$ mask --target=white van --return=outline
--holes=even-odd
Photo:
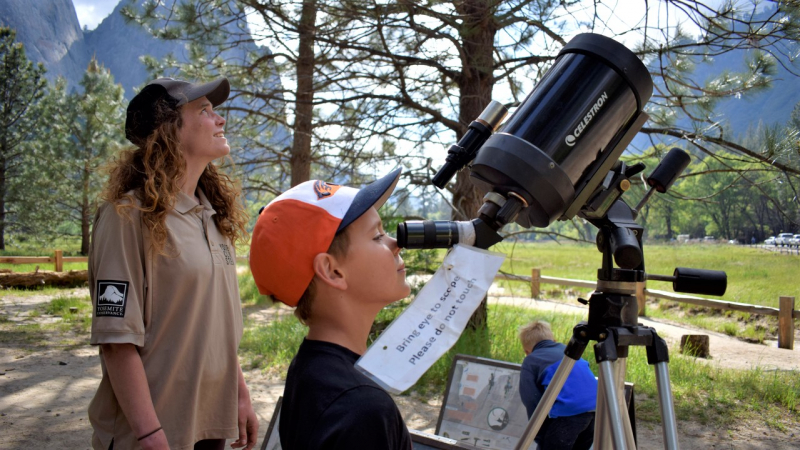
[[[781,233],[776,237],[775,241],[775,245],[778,246],[787,246],[791,245],[791,239],[793,238],[793,234],[791,233]]]

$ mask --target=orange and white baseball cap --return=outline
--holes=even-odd
[[[252,236],[249,261],[253,278],[260,293],[294,307],[310,284],[314,276],[313,261],[318,254],[327,252],[335,236],[372,207],[380,208],[392,193],[399,179],[401,169],[396,170],[361,189],[337,185],[318,180],[307,181],[288,190],[276,198],[260,211]]]

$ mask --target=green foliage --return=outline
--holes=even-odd
[[[64,81],[60,79],[42,102],[41,109],[49,119],[36,139],[30,142],[30,161],[27,168],[27,187],[21,199],[23,203],[19,215],[30,233],[36,236],[42,245],[52,244],[53,238],[61,236],[77,236],[81,239],[80,252],[85,255],[88,251],[90,226],[97,207],[97,198],[105,180],[105,175],[101,169],[125,142],[123,129],[125,108],[123,87],[114,83],[113,77],[107,69],[92,59],[80,83],[84,92],[68,92]],[[49,198],[48,208],[36,207],[43,194]]]
[[[275,320],[266,325],[259,325],[247,324],[239,348],[239,353],[248,363],[252,367],[257,367],[279,373],[284,376],[290,362],[300,345],[308,329],[295,318],[291,316]]]
[[[22,203],[25,199],[17,191],[24,187],[28,180],[22,179],[26,149],[25,142],[40,131],[38,126],[42,117],[36,106],[45,94],[47,83],[44,77],[45,69],[41,64],[34,64],[27,59],[23,45],[16,41],[16,31],[6,27],[0,27],[0,250],[5,248],[6,232],[18,230],[23,224],[14,213],[25,207]]]
[[[729,424],[740,418],[760,416],[776,422],[788,412],[797,415],[800,396],[800,379],[795,372],[765,371],[759,369],[744,371],[723,369],[682,354],[675,348],[671,348],[669,369],[676,414],[682,420],[691,419],[714,423]],[[524,356],[518,337],[519,327],[533,320],[545,320],[551,324],[556,340],[566,343],[572,335],[573,327],[585,317],[492,304],[489,309],[489,328],[476,331],[466,330],[453,348],[437,361],[409,391],[424,397],[443,395],[453,358],[458,354],[477,356],[520,364]],[[306,331],[294,317],[286,317],[264,326],[248,326],[240,349],[241,353],[252,365],[284,376],[290,362]],[[655,375],[652,366],[648,365],[644,347],[632,347],[627,362],[627,381],[634,383],[636,395],[637,419],[648,422],[660,421]],[[595,373],[599,373],[591,344],[582,355]],[[395,308],[381,313],[381,321],[389,321],[401,313],[403,308]]]
[[[795,281],[800,269],[800,259],[794,256],[780,254],[753,247],[723,244],[715,245],[693,244],[653,245],[644,244],[645,267],[648,273],[671,275],[676,267],[690,267],[726,271],[728,280],[727,290],[723,300],[774,307],[778,307],[779,296],[791,296],[800,297],[800,289]],[[511,243],[504,242],[491,249],[508,254],[500,271],[530,276],[530,268],[540,268],[542,275],[585,280],[596,280],[596,271],[601,265],[601,255],[593,245],[544,243],[530,244],[516,244],[513,248]],[[671,284],[666,282],[648,281],[648,288],[671,291]],[[529,287],[524,283],[515,283],[516,294],[530,296]]]
[[[249,265],[246,263],[237,263],[238,280],[240,295],[243,306],[261,306],[271,304],[271,300],[267,296],[260,294],[249,269]]]
[[[58,297],[50,301],[44,308],[44,313],[56,316],[60,316],[65,324],[79,332],[88,332],[91,326],[92,310],[92,305],[90,297]]]
[[[29,351],[39,348],[58,346],[84,346],[87,342],[92,319],[91,302],[90,297],[74,297],[64,293],[64,289],[46,288],[33,291],[14,290],[12,294],[6,291],[4,295],[23,296],[33,293],[35,295],[52,295],[56,297],[46,304],[29,311],[24,322],[11,321],[5,314],[0,314],[0,344]],[[36,321],[43,319],[43,315],[53,316],[61,320],[52,321],[52,316],[47,322],[43,323]]]
[[[718,149],[714,154],[693,157],[691,164],[666,195],[654,195],[640,213],[639,221],[645,228],[645,237],[651,240],[656,239],[670,240],[683,233],[698,240],[709,234],[722,241],[734,240],[739,243],[750,243],[753,237],[759,242],[780,232],[797,230],[800,213],[800,204],[797,200],[794,175],[787,173],[776,173],[769,166],[727,151]],[[783,126],[761,129],[762,138],[753,140],[764,146],[765,152],[785,148],[785,143],[775,142],[776,137],[784,132]],[[627,163],[642,162],[648,167],[648,173],[654,170],[664,153],[664,148],[656,147],[643,156],[627,158]],[[624,197],[632,204],[640,199],[646,192],[645,187],[638,183]]]

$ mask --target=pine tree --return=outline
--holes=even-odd
[[[316,6],[314,75],[314,134],[308,146],[316,150],[330,121],[320,113],[323,105],[335,105],[338,111],[354,111],[353,120],[336,125],[385,141],[387,149],[404,148],[403,154],[392,153],[396,160],[417,167],[410,179],[428,185],[435,169],[420,151],[434,147],[446,148],[459,139],[492,98],[507,104],[522,100],[558,57],[558,53],[577,32],[600,33],[626,43],[648,66],[656,87],[645,109],[651,119],[640,132],[657,140],[675,138],[695,155],[711,155],[727,150],[769,170],[782,171],[795,179],[800,177],[800,168],[772,159],[758,148],[748,148],[738,143],[715,112],[721,100],[740,97],[769,88],[777,65],[782,65],[792,73],[800,73],[794,54],[800,46],[800,12],[792,2],[739,6],[733,3],[687,2],[673,0],[628,2],[643,9],[642,21],[620,25],[617,2],[562,0],[488,2],[483,0],[374,2],[357,0],[290,2],[296,14],[279,14],[284,3],[268,0],[187,0],[180,12],[160,16],[180,18],[181,24],[164,31],[164,36],[197,36],[198,29],[207,25],[200,11],[278,11],[273,15],[265,14],[265,33],[275,33],[274,40],[294,52],[300,39],[282,40],[277,30],[299,30],[297,23],[303,4]],[[447,188],[452,197],[453,219],[466,220],[476,217],[483,195],[464,169]],[[707,79],[698,79],[693,68],[729,52],[747,56],[744,67],[737,72],[717,73]],[[266,54],[235,69],[232,62],[207,59],[208,65],[251,74],[276,54]],[[355,146],[327,153],[327,161],[353,159],[363,148]],[[228,14],[226,23],[239,22],[245,30],[247,14]],[[302,64],[296,53],[290,53],[292,64]],[[204,42],[228,42],[219,35]],[[686,30],[685,22],[695,27],[693,36]]]
[[[31,170],[39,174],[36,184],[36,191],[47,193],[51,207],[46,215],[33,211],[26,214],[27,222],[39,224],[39,229],[50,229],[56,235],[79,236],[81,241],[80,254],[88,254],[91,224],[97,207],[97,197],[102,187],[105,175],[101,168],[125,142],[124,133],[125,110],[124,91],[121,85],[115,83],[111,73],[93,58],[80,82],[83,92],[67,92],[64,81],[58,82],[48,97],[42,102],[45,113],[49,119],[37,144],[39,152],[35,162],[31,166]]]
[[[11,194],[24,166],[22,162],[24,158],[23,144],[36,132],[41,117],[35,113],[37,104],[45,94],[47,83],[44,78],[45,68],[40,64],[34,64],[28,60],[22,44],[16,41],[16,31],[6,27],[0,27],[0,251],[5,249],[7,230],[15,224],[14,216],[15,200]]]

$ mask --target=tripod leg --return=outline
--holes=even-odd
[[[613,362],[609,360],[599,362],[598,391],[603,390],[602,394],[604,398],[604,410],[598,410],[595,414],[607,414],[607,416],[603,421],[603,430],[610,429],[610,433],[613,444],[613,448],[617,450],[623,450],[627,449],[626,435],[622,420],[622,416],[615,391],[615,382]],[[609,448],[604,446],[607,437],[601,437],[601,448]]]
[[[598,385],[595,416],[595,426],[593,442],[596,449],[604,449],[611,448],[611,427],[608,418],[606,402],[605,391],[602,387],[601,381],[602,373],[598,373]]]
[[[628,410],[627,403],[625,400],[625,391],[624,387],[627,368],[627,357],[620,357],[615,364],[615,379],[616,383],[615,388],[617,395],[616,400],[621,412],[622,424],[626,439],[627,448],[632,449],[636,449],[636,443]]]
[[[564,356],[549,385],[547,386],[543,395],[532,415],[520,439],[515,447],[515,450],[525,450],[529,449],[540,429],[570,373],[575,363],[581,356],[587,344],[587,341],[573,337],[568,344]]]
[[[667,363],[662,362],[655,365],[658,396],[662,419],[662,431],[664,440],[665,448],[671,450],[677,450],[678,448],[676,417],[675,418],[674,408]]]
[[[616,346],[618,332],[614,332],[613,337],[609,336],[595,345],[595,356],[599,366],[598,383],[598,399],[595,422],[595,448],[613,448],[619,450],[636,448],[635,441],[624,397],[624,381],[626,370],[628,349],[628,345]],[[625,415],[621,414],[624,409]]]
[[[648,363],[654,365],[655,369],[659,404],[662,421],[662,430],[665,448],[669,450],[676,450],[679,448],[677,436],[677,427],[668,369],[668,349],[665,341],[652,329],[653,341],[652,345],[647,348]]]
[[[626,447],[630,449],[636,449],[636,443],[627,409],[627,405],[624,395],[624,381],[626,374],[626,366],[627,358],[620,358],[613,364],[615,383],[616,401],[619,406],[621,414],[621,424],[626,441]],[[598,389],[595,424],[595,431],[594,438],[595,448],[612,448],[611,433],[612,429],[606,413],[606,401],[605,394],[603,389]]]

